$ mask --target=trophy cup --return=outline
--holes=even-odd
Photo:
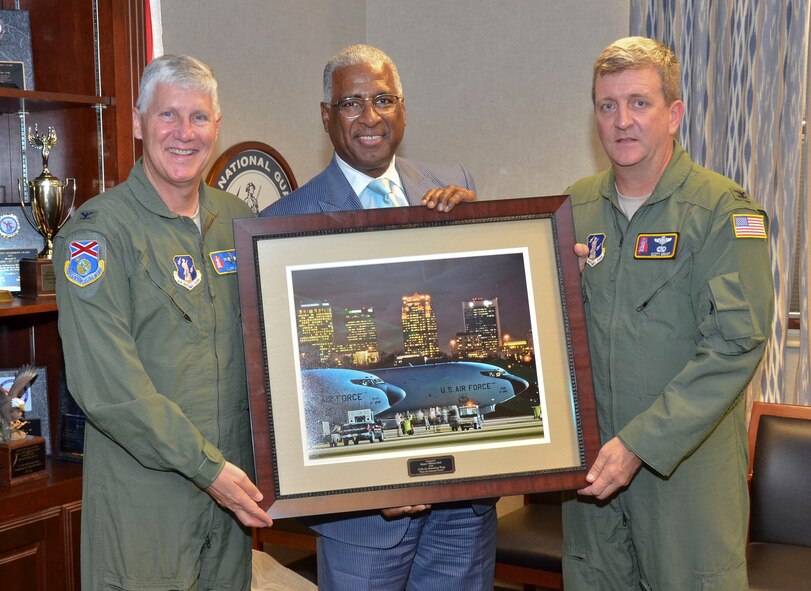
[[[47,135],[40,135],[35,123],[33,135],[29,127],[28,139],[31,145],[42,152],[43,171],[36,179],[28,181],[28,185],[32,215],[27,212],[22,179],[18,179],[18,188],[22,210],[27,220],[44,238],[45,246],[35,259],[25,258],[20,260],[20,296],[28,298],[55,297],[55,282],[53,264],[53,237],[67,220],[72,210],[76,192],[75,179],[68,178],[64,183],[52,175],[48,169],[48,160],[50,151],[58,141],[54,127],[48,127]],[[70,207],[65,207],[64,194],[68,186],[72,186]]]

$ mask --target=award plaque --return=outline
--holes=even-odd
[[[17,439],[6,442],[0,442],[0,486],[11,486],[21,483],[48,477],[46,461],[46,447],[45,438],[28,435],[24,438]]]
[[[67,387],[64,371],[60,380],[58,412],[56,426],[57,430],[57,439],[53,448],[54,456],[59,459],[75,462],[82,462],[84,447],[84,436],[86,417],[73,398]]]
[[[67,220],[71,212],[76,190],[75,179],[67,179],[64,183],[52,175],[48,169],[48,159],[50,151],[57,142],[57,135],[54,127],[48,127],[47,135],[40,135],[35,124],[33,134],[29,128],[28,138],[31,145],[42,152],[43,171],[37,178],[28,182],[28,186],[31,203],[32,217],[27,213],[22,179],[18,179],[18,189],[23,212],[30,223],[45,238],[45,246],[35,259],[21,259],[20,264],[20,296],[28,298],[55,298],[55,278],[53,266],[53,237]],[[72,187],[70,206],[67,206],[64,196],[65,188]]]
[[[34,90],[34,79],[29,12],[22,10],[0,10],[0,86],[11,87],[27,90]]]
[[[21,89],[25,89],[25,73],[24,64],[21,62],[4,61],[0,63],[0,87]]]
[[[35,258],[38,252],[42,250],[44,243],[42,236],[26,221],[24,216],[20,215],[19,204],[0,204],[0,289],[15,292],[20,291],[20,260],[28,258]],[[26,206],[27,211],[31,215],[30,206]]]

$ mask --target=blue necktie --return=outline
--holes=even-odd
[[[361,200],[364,206],[370,208],[382,208],[395,207],[399,205],[397,196],[394,192],[390,180],[385,178],[378,178],[369,183],[362,193]]]

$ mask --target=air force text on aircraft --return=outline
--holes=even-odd
[[[490,382],[486,383],[473,383],[466,385],[456,385],[440,386],[440,393],[457,393],[472,392],[484,390],[489,390],[493,389],[493,383]]]
[[[347,411],[368,408],[378,417],[392,417],[397,412],[470,403],[479,405],[484,413],[492,412],[496,405],[512,398],[526,390],[529,385],[526,381],[496,366],[473,362],[452,362],[428,365],[381,368],[368,371],[332,368],[303,370],[301,374],[305,405],[311,416],[317,416],[322,420],[344,420]]]

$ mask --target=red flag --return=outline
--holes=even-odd
[[[162,32],[162,26],[160,0],[144,0],[144,19],[146,31],[146,55],[148,64],[154,58],[163,55]]]

